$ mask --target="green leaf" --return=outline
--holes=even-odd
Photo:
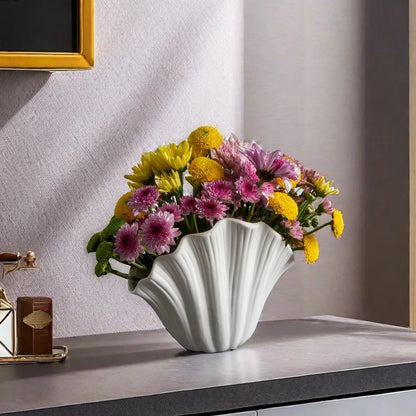
[[[100,232],[97,232],[92,236],[88,242],[87,247],[87,251],[88,253],[95,252],[100,242]]]
[[[109,273],[111,269],[111,267],[108,261],[106,262],[98,262],[95,267],[95,273],[97,277],[100,277]]]
[[[121,218],[118,218],[113,216],[108,225],[101,231],[100,236],[102,242],[111,240],[125,222],[125,220]]]
[[[96,260],[100,263],[108,262],[108,260],[112,257],[113,253],[113,244],[109,242],[105,241],[99,244],[96,251]]]

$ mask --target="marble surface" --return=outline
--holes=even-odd
[[[416,332],[409,329],[330,316],[299,319],[261,322],[251,340],[235,351],[213,354],[185,352],[164,330],[145,331],[77,337],[55,340],[55,345],[64,344],[70,348],[69,358],[63,363],[45,364],[8,365],[0,367],[0,414],[30,411],[34,415],[110,414],[116,415],[140,409],[145,415],[174,415],[245,410],[315,399],[410,388],[416,384]]]

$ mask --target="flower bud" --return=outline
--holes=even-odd
[[[329,215],[332,215],[334,211],[334,209],[330,200],[325,198],[322,203],[322,206],[325,213]]]
[[[310,202],[312,202],[317,198],[311,193],[307,193],[306,195],[306,199]]]

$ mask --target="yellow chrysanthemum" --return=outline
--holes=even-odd
[[[148,156],[149,158],[149,162],[153,171],[154,175],[160,175],[161,173],[170,169],[169,163],[166,160],[163,153],[163,150],[161,151],[158,149],[163,148],[168,146],[161,146],[155,151],[157,152],[149,152]]]
[[[190,164],[188,168],[190,174],[194,180],[200,183],[205,182],[223,179],[224,177],[224,171],[222,167],[219,163],[214,160],[210,159],[206,157],[196,157]]]
[[[202,126],[191,132],[188,138],[188,142],[191,144],[193,151],[193,157],[199,157],[207,155],[207,149],[214,149],[219,147],[222,143],[224,139],[223,137],[216,127],[208,126]]]
[[[167,172],[163,172],[159,177],[156,177],[156,183],[158,187],[158,190],[163,193],[172,193],[180,189],[182,185],[179,173],[176,171],[172,171],[168,173]]]
[[[323,197],[334,194],[338,194],[339,190],[335,188],[331,187],[333,181],[330,181],[326,182],[325,177],[322,176],[314,182],[314,188],[318,197]]]
[[[117,203],[116,204],[114,211],[114,215],[115,217],[124,219],[128,222],[132,222],[134,218],[134,216],[132,213],[132,208],[130,208],[127,204],[134,191],[130,191],[121,196]]]
[[[332,216],[333,218],[332,225],[331,225],[333,233],[336,238],[340,238],[342,236],[344,229],[344,223],[342,211],[335,209]]]
[[[314,263],[319,257],[319,245],[316,237],[313,233],[308,235],[304,236],[303,240],[304,248],[304,254],[307,262],[310,264]]]
[[[153,175],[150,152],[149,152],[142,155],[141,159],[141,163],[133,167],[132,166],[133,174],[125,175],[123,176],[132,182],[129,182],[129,186],[134,189],[142,187],[144,183],[145,183],[151,179]]]
[[[188,141],[184,140],[178,145],[174,143],[167,145],[160,146],[156,151],[155,161],[160,162],[158,167],[160,171],[165,171],[167,165],[168,169],[173,169],[178,171],[185,170],[186,167],[191,157],[192,153],[192,149]]]
[[[298,207],[295,201],[290,196],[285,193],[279,192],[274,192],[269,199],[268,203],[274,210],[276,214],[279,214],[290,220],[296,220],[298,213]]]

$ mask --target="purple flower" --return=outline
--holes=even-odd
[[[215,198],[227,202],[231,202],[233,195],[235,191],[235,188],[232,182],[223,180],[215,180],[217,181],[205,182],[203,188],[203,192],[204,196],[209,197]]]
[[[159,208],[158,212],[167,212],[173,214],[174,218],[174,222],[178,222],[183,221],[182,213],[181,209],[179,205],[175,203],[165,203]]]
[[[196,203],[199,218],[204,218],[212,224],[214,219],[220,220],[225,217],[225,212],[229,207],[214,198],[204,198],[202,199],[198,199]]]
[[[136,223],[129,224],[125,223],[119,230],[116,235],[115,240],[115,252],[119,254],[121,261],[126,261],[130,263],[133,263],[140,253],[144,253],[144,248],[140,243],[140,239],[138,233],[138,224]]]
[[[299,176],[297,172],[299,168],[291,161],[284,157],[283,153],[278,150],[270,152],[265,150],[255,142],[253,142],[250,149],[239,148],[256,167],[258,176],[265,181],[269,181],[277,177],[292,179],[297,181]]]
[[[141,212],[146,211],[151,207],[155,205],[159,197],[158,187],[154,186],[146,186],[139,188],[134,192],[127,205],[132,208],[133,215],[139,215]]]
[[[161,212],[159,211],[148,216],[141,226],[141,232],[142,242],[149,253],[156,253],[159,255],[170,252],[170,245],[176,245],[174,238],[178,237],[181,233],[178,228],[174,228],[174,215],[168,212]]]
[[[248,202],[255,203],[259,201],[261,196],[261,192],[258,186],[257,182],[256,182],[249,178],[245,178],[241,177],[236,183],[236,186],[239,193],[243,202]]]
[[[196,198],[192,196],[188,195],[181,198],[180,197],[180,202],[183,215],[195,214],[197,212],[196,203]]]
[[[283,223],[283,224],[289,231],[290,236],[293,238],[301,241],[303,238],[303,232],[302,227],[301,227],[299,222],[295,220],[291,221],[289,220],[285,220],[281,222]]]

